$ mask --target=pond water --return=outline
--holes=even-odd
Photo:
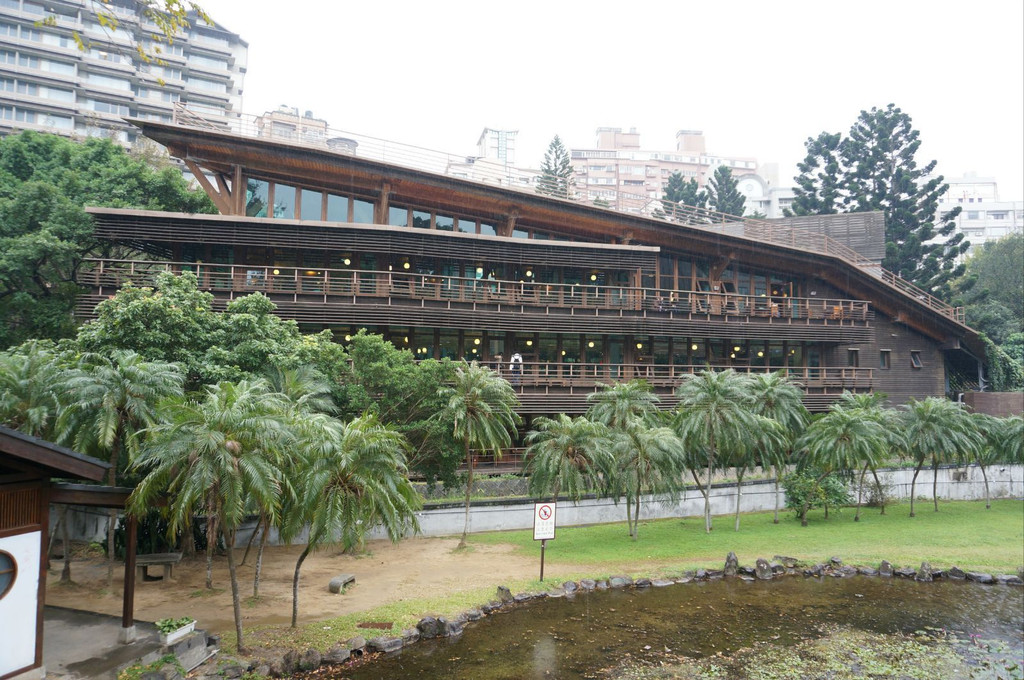
[[[1019,658],[1024,622],[1024,588],[1009,586],[983,586],[954,580],[923,584],[901,579],[870,577],[809,579],[793,577],[767,582],[748,582],[736,579],[675,585],[667,587],[577,594],[574,598],[544,599],[505,609],[468,626],[462,636],[453,640],[423,641],[395,655],[330,675],[321,671],[317,677],[349,678],[355,680],[417,678],[492,680],[563,679],[592,678],[627,659],[640,664],[671,654],[697,658],[730,653],[762,643],[789,645],[820,636],[837,625],[877,633],[910,633],[930,627],[1007,642]]]

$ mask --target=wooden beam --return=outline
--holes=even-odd
[[[503,224],[499,225],[498,235],[504,237],[511,237],[516,225],[519,215],[517,211],[515,211],[507,215]]]
[[[211,183],[202,170],[192,159],[184,159],[185,164],[210,198],[218,208],[222,214],[231,214],[230,198],[216,189]]]
[[[50,502],[55,503],[121,509],[125,508],[132,489],[122,487],[96,486],[72,484],[55,484],[52,488],[50,494]]]
[[[375,220],[377,224],[388,224],[389,220],[389,202],[391,191],[391,183],[386,181],[382,183],[380,191],[380,199],[376,204],[377,215]]]
[[[239,163],[233,166],[233,173],[232,184],[234,200],[234,209],[233,214],[238,215],[245,215],[245,204],[247,192],[243,169]]]
[[[86,457],[69,450],[63,450],[56,446],[40,440],[38,443],[0,433],[0,453],[7,454],[31,466],[40,466],[54,473],[53,476],[68,476],[87,480],[100,481],[110,468],[109,464]]]

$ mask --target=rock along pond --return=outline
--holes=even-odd
[[[956,581],[920,583],[902,579],[857,576],[850,578],[786,578],[767,582],[732,579],[674,585],[668,587],[580,593],[571,598],[543,599],[508,607],[468,626],[459,638],[423,641],[394,654],[355,668],[321,669],[316,678],[348,678],[355,680],[415,678],[505,680],[623,677],[626,670],[679,662],[681,657],[696,659],[730,655],[762,646],[788,647],[829,635],[836,630],[862,631],[876,635],[917,634],[921,640],[925,630],[937,637],[956,636],[962,642],[995,641],[1011,664],[1020,661],[1024,620],[1024,589],[1017,586],[986,586]],[[1001,665],[997,677],[1020,677],[1018,669],[1003,676]]]

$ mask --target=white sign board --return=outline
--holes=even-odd
[[[536,503],[534,510],[534,540],[549,540],[555,538],[555,517],[556,505],[553,501],[548,503]]]

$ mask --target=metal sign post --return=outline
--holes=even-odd
[[[552,502],[547,502],[543,503],[536,503],[534,509],[534,540],[541,540],[540,582],[543,582],[544,574],[544,557],[547,540],[553,540],[555,537],[555,525],[556,503]]]

